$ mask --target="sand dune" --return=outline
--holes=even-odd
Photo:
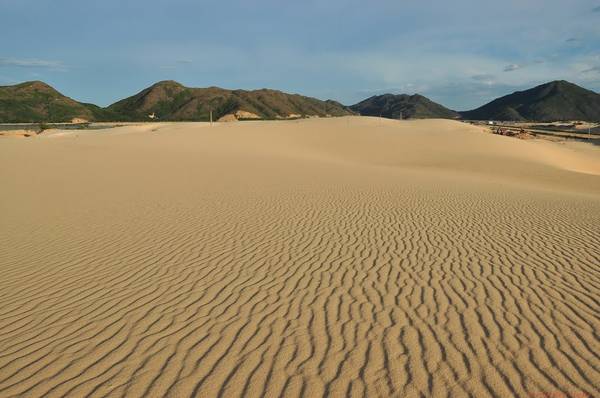
[[[0,143],[0,396],[42,397],[153,397],[372,396],[423,397],[600,396],[600,153],[598,147],[522,140],[486,134],[474,126],[448,121],[391,121],[372,118],[347,117],[334,119],[222,124],[158,124],[26,139],[4,139]]]

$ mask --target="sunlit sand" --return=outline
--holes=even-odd
[[[396,121],[373,118],[350,117],[312,120],[228,123],[159,123],[97,131],[52,131],[36,137],[0,139],[0,396],[249,397],[307,396],[506,397],[558,392],[599,396],[600,374],[600,151],[598,146],[508,138],[485,133],[481,128],[453,121]]]

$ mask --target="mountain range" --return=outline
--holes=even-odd
[[[259,119],[273,119],[309,116],[340,116],[352,114],[345,106],[332,100],[324,101],[296,94],[290,94],[275,90],[263,89],[250,91],[244,90],[229,90],[216,87],[202,88],[188,88],[174,81],[161,81],[135,95],[114,103],[106,109],[110,112],[120,116],[124,120],[142,120],[147,119],[147,115],[153,113],[163,120],[209,120],[211,110],[214,118],[220,118],[227,115],[234,115],[238,118]]]
[[[600,94],[594,92],[563,80],[550,82],[524,91],[518,91],[494,100],[489,103],[471,111],[458,112],[451,110],[420,95],[398,95],[386,94],[372,97],[349,107],[360,115],[373,116],[380,116],[394,119],[409,118],[460,118],[469,120],[528,121],[542,122],[566,120],[600,121]]]
[[[43,82],[33,81],[10,86],[0,87],[0,122],[62,122],[77,118],[93,121],[138,121],[149,120],[149,114],[160,120],[177,121],[204,121],[209,120],[211,112],[215,120],[228,115],[238,119],[281,119],[314,116],[340,116],[353,114],[350,109],[332,100],[324,101],[314,98],[267,89],[249,91],[245,90],[228,90],[216,87],[204,88],[189,88],[173,81],[161,81],[132,96],[119,101],[105,108],[78,102],[62,94]]]
[[[528,90],[515,92],[492,101],[474,110],[459,112],[447,108],[421,95],[389,94],[374,96],[348,107],[332,100],[325,101],[314,98],[269,89],[251,90],[230,90],[216,87],[202,88],[188,88],[174,81],[161,81],[130,97],[126,98],[104,108],[92,104],[82,103],[65,96],[47,84],[39,81],[33,81],[10,86],[0,86],[0,123],[32,122],[65,122],[76,118],[91,121],[148,121],[150,117],[170,121],[208,121],[212,112],[213,119],[284,119],[317,116],[340,116],[356,114],[368,116],[378,116],[395,119],[418,118],[439,118],[477,120],[544,121],[573,120],[600,121],[600,94],[594,92],[565,81],[553,81]]]

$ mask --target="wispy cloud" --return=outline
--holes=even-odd
[[[509,72],[517,70],[522,68],[524,66],[517,64],[510,64],[506,66],[505,66],[503,70],[505,72]]]
[[[62,62],[58,61],[48,60],[34,59],[12,58],[0,58],[0,67],[32,68],[64,69],[66,69],[66,67]]]
[[[478,81],[486,82],[493,81],[494,77],[493,75],[489,74],[479,74],[471,76],[471,79]]]
[[[600,66],[595,66],[588,69],[582,71],[582,73],[587,73],[585,74],[594,73],[600,73]]]
[[[593,7],[592,12],[596,13],[600,13],[600,6],[598,6],[594,8]]]
[[[181,68],[185,67],[187,65],[191,65],[195,62],[189,59],[176,59],[170,64],[163,64],[158,66],[159,69],[163,70],[167,70],[174,71]]]

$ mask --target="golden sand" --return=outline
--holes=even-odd
[[[0,140],[0,396],[40,397],[191,397],[368,396],[427,397],[596,396],[600,395],[600,147],[533,140],[525,141],[483,133],[478,127],[450,121],[396,121],[349,117],[333,119],[225,124],[188,123],[129,126],[104,131],[60,133],[26,139]]]

